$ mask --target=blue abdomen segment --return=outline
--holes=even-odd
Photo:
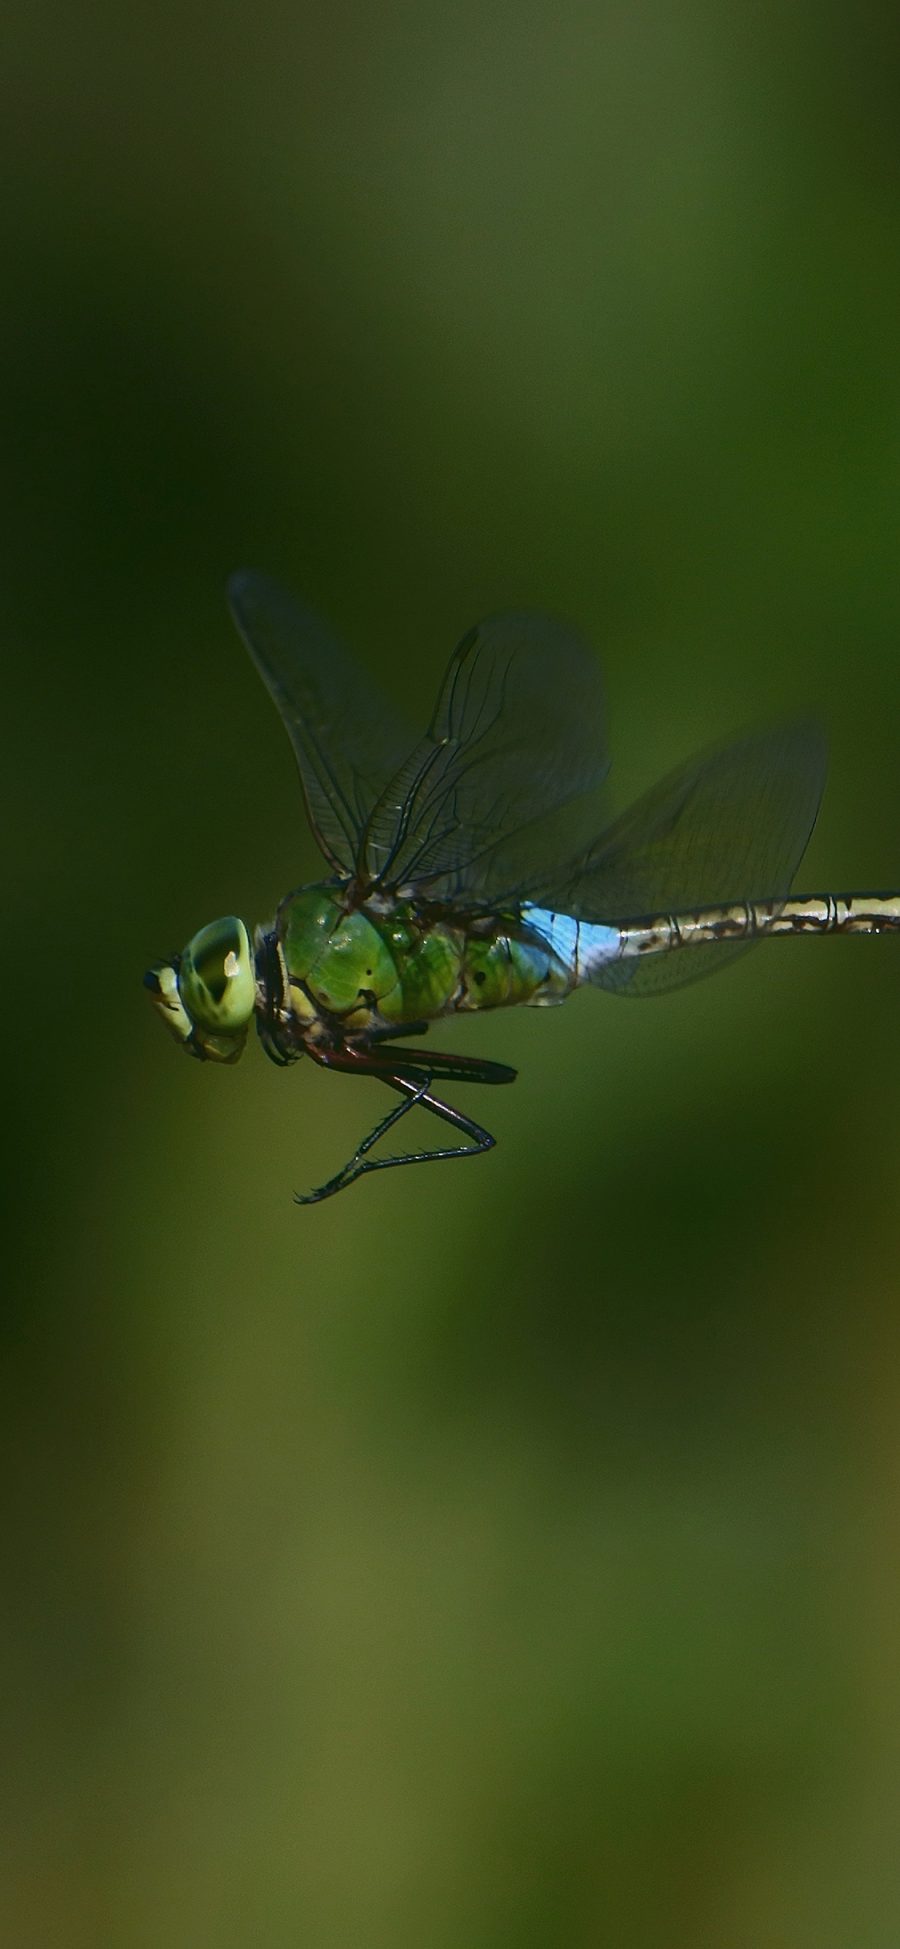
[[[590,981],[618,957],[621,950],[621,932],[616,926],[577,920],[567,915],[526,903],[521,910],[522,922],[528,930],[548,951],[551,962],[568,974],[568,987]]]
[[[597,971],[619,956],[622,940],[618,928],[578,920],[526,902],[517,912],[501,917],[488,929],[471,932],[466,940],[459,993],[452,1004],[455,1009],[469,1010],[513,1006],[548,1006],[563,1001],[577,984],[593,979]]]

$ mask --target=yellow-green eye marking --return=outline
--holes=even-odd
[[[214,1032],[230,1034],[246,1029],[253,1012],[255,992],[255,978],[251,945],[246,927],[240,919],[230,916],[213,922],[198,932],[188,944],[181,958],[178,981],[182,1002],[195,1025]]]
[[[228,915],[206,926],[193,937],[179,958],[158,964],[144,979],[157,1009],[172,1034],[191,1052],[202,1058],[232,1062],[240,1056],[254,1011],[256,982],[253,952],[248,931],[242,919]]]

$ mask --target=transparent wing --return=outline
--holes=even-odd
[[[227,591],[234,620],[286,726],[298,764],[311,826],[325,858],[341,875],[354,871],[362,832],[386,784],[402,762],[414,736],[359,665],[330,636],[319,620],[276,584],[259,575],[245,571],[230,579]]]
[[[411,885],[435,898],[469,899],[482,904],[515,885],[532,883],[539,870],[543,825],[556,808],[598,787],[607,770],[602,687],[596,661],[581,639],[561,622],[541,614],[500,613],[473,628],[460,642],[450,662],[429,731],[398,770],[375,805],[364,835],[362,865],[374,880],[391,887]],[[593,832],[601,817],[595,808]]]
[[[823,736],[815,725],[797,724],[749,736],[680,769],[646,794],[568,868],[540,890],[540,903],[583,919],[617,922],[746,900],[786,897],[815,823],[825,779],[826,751]],[[597,977],[597,984],[637,995],[671,989],[721,967],[752,943],[715,944],[619,962]]]

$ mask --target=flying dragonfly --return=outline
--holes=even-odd
[[[286,894],[271,924],[251,933],[242,918],[226,916],[200,929],[180,954],[158,963],[144,977],[155,1007],[181,1047],[200,1060],[235,1062],[254,1019],[266,1054],[283,1066],[306,1054],[326,1069],[375,1078],[398,1098],[336,1175],[296,1200],[303,1205],[329,1197],[370,1171],[479,1154],[495,1144],[490,1132],[443,1098],[446,1084],[511,1084],[517,1071],[497,1062],[402,1044],[442,1018],[504,1007],[557,1005],[582,983],[627,996],[657,995],[708,973],[765,936],[900,931],[900,893],[790,894],[817,815],[827,764],[817,728],[801,723],[746,736],[673,772],[616,820],[608,812],[602,690],[596,661],[579,635],[557,620],[531,612],[497,614],[469,630],[451,657],[428,731],[417,741],[369,678],[308,611],[267,578],[243,572],[228,584],[233,618],[284,722],[297,759],[309,822],[327,866],[325,878]],[[449,1127],[457,1141],[421,1150],[371,1155],[415,1105]]]

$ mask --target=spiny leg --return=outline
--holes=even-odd
[[[415,1086],[411,1078],[403,1090],[403,1100],[391,1108],[361,1142],[352,1156],[335,1177],[308,1194],[294,1193],[294,1201],[300,1204],[316,1202],[335,1193],[372,1166],[364,1160],[371,1148],[427,1094],[430,1079],[424,1075]]]
[[[402,1094],[403,1101],[389,1112],[364,1139],[348,1162],[335,1177],[308,1194],[294,1194],[298,1205],[318,1202],[344,1188],[369,1171],[428,1161],[437,1161],[477,1154],[494,1146],[496,1140],[487,1130],[455,1108],[430,1094],[432,1076],[427,1072],[412,1070],[405,1074],[384,1072],[373,1066],[369,1071],[378,1075],[381,1081]],[[472,1140],[466,1144],[373,1159],[367,1155],[378,1140],[418,1104]],[[360,1069],[359,1063],[345,1066]]]

